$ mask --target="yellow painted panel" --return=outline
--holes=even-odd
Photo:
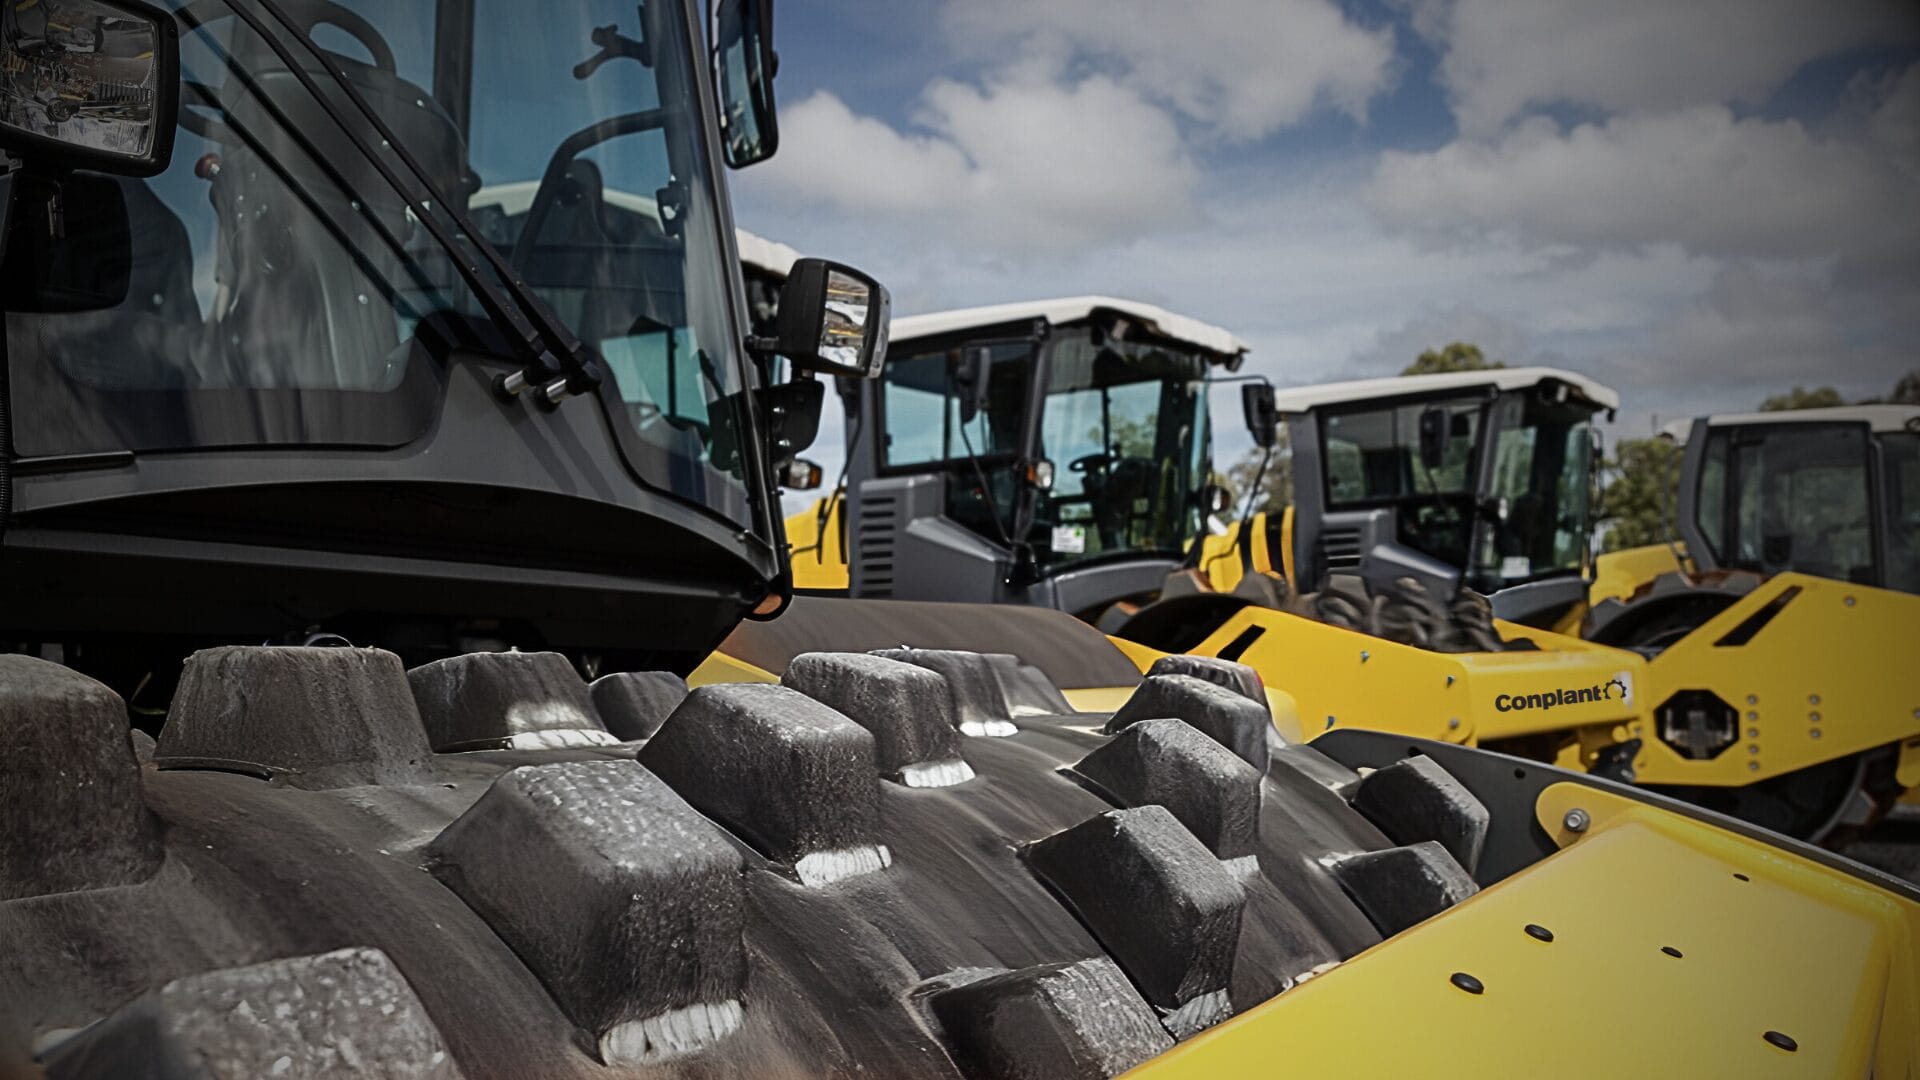
[[[1144,674],[1159,659],[1167,654],[1148,646],[1122,638],[1109,635],[1107,640]]]
[[[836,495],[826,499],[819,499],[804,510],[785,518],[786,535],[792,550],[791,559],[796,589],[821,591],[846,590],[849,586],[849,574],[846,554],[841,542],[842,532],[841,513],[845,499]],[[826,515],[823,533],[821,519],[823,511]]]
[[[1554,823],[1577,802],[1593,822],[1571,847],[1341,965],[1148,1062],[1129,1075],[1150,1078],[1288,1076],[1369,1077],[1912,1077],[1920,1067],[1920,1025],[1914,1024],[1919,907],[1893,894],[1756,841],[1593,789],[1561,784],[1542,795],[1540,817]],[[1449,981],[1456,971],[1478,978],[1485,992],[1468,994]],[[1764,1040],[1769,1029],[1796,1041],[1791,1053]],[[1554,939],[1545,943],[1524,932],[1529,923],[1548,928]]]
[[[1239,529],[1238,523],[1231,523],[1227,533],[1222,535],[1208,534],[1202,538],[1202,557],[1200,569],[1216,592],[1230,592],[1238,583],[1243,574],[1237,540]]]
[[[1135,690],[1134,686],[1114,687],[1070,688],[1061,691],[1076,711],[1083,712],[1112,712],[1117,710]]]
[[[1610,598],[1623,600],[1643,585],[1649,583],[1662,574],[1684,569],[1675,558],[1675,549],[1684,554],[1684,545],[1676,544],[1671,547],[1665,544],[1650,545],[1606,553],[1599,556],[1595,564],[1595,577],[1589,591],[1589,602],[1595,604]]]
[[[1193,651],[1214,656],[1255,634],[1236,657],[1256,669],[1269,687],[1293,696],[1307,737],[1340,726],[1386,730],[1461,743],[1635,720],[1645,662],[1637,655],[1536,632],[1542,649],[1496,653],[1444,654],[1401,645],[1292,614],[1261,608],[1244,608]],[[1523,628],[1500,623],[1504,636],[1521,636]]]
[[[1296,593],[1301,591],[1296,574],[1294,551],[1294,532],[1296,521],[1295,507],[1289,505],[1283,512],[1281,532],[1281,565],[1278,569],[1289,586]],[[1277,569],[1270,565],[1262,568],[1271,572]]]
[[[707,656],[686,678],[690,688],[721,683],[777,683],[780,679],[768,671],[715,650]]]
[[[1646,704],[1652,710],[1680,690],[1708,690],[1738,710],[1741,740],[1711,761],[1684,759],[1656,739],[1649,739],[1637,765],[1641,782],[1738,786],[1874,747],[1920,738],[1920,596],[1799,574],[1782,574],[1773,578],[1669,648],[1649,665]],[[1792,589],[1799,589],[1745,644],[1717,644]]]

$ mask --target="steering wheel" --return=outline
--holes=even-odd
[[[352,10],[330,0],[280,0],[280,8],[312,43],[315,28],[324,25],[333,25],[367,48],[374,66],[385,74],[397,76],[395,55],[391,47],[370,21]],[[176,12],[176,17],[190,30],[235,14],[225,0],[193,0]],[[269,16],[265,19],[270,29],[275,29],[275,21]]]
[[[1076,473],[1088,473],[1097,468],[1103,471],[1112,460],[1111,455],[1103,452],[1095,452],[1078,458],[1069,463],[1069,470]]]

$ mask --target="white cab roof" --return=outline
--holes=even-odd
[[[1422,375],[1400,376],[1284,388],[1276,392],[1276,407],[1281,414],[1306,412],[1320,408],[1379,398],[1481,388],[1491,385],[1500,390],[1525,390],[1550,379],[1569,384],[1578,395],[1595,405],[1609,409],[1618,408],[1619,396],[1614,390],[1584,375],[1548,367],[1520,367]]]
[[[1867,423],[1875,434],[1910,430],[1920,425],[1920,406],[1897,404],[1870,404],[1849,406],[1736,414],[1719,414],[1708,417],[1710,426],[1717,427],[1788,423]],[[1661,432],[1663,436],[1684,444],[1694,422],[1693,418],[1685,418],[1666,425]]]
[[[801,254],[794,248],[759,236],[744,229],[736,228],[736,243],[742,263],[784,278]],[[508,215],[526,213],[539,188],[539,181],[520,181],[483,187],[469,198],[469,207],[497,206]],[[658,204],[654,199],[614,189],[606,189],[602,196],[608,204],[645,215],[659,222]]]
[[[736,242],[741,262],[745,265],[785,278],[793,265],[801,256],[800,252],[790,246],[761,237],[742,228],[736,228]]]
[[[1027,301],[893,318],[889,338],[892,343],[1021,320],[1044,319],[1054,325],[1086,320],[1097,311],[1113,311],[1143,323],[1159,335],[1229,357],[1249,351],[1247,344],[1226,330],[1149,304],[1103,296],[1083,296],[1067,298]]]

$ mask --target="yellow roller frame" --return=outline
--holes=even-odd
[[[1494,653],[1443,654],[1400,644],[1273,609],[1248,606],[1236,613],[1192,651],[1199,655],[1226,656],[1252,666],[1269,686],[1286,691],[1296,702],[1307,737],[1341,726],[1385,730],[1464,744],[1595,727],[1625,739],[1628,726],[1639,720],[1646,662],[1634,654],[1503,623],[1497,625],[1504,638],[1531,637],[1539,649]]]
[[[1920,1070],[1920,908],[1904,896],[1754,839],[1594,788],[1562,782],[1542,792],[1536,818],[1563,850],[1343,964],[1147,1062],[1128,1075],[1156,1080],[1252,1076],[1429,1077],[1914,1077]],[[1589,823],[1577,834],[1563,824],[1576,808]],[[1456,986],[1456,973],[1473,977],[1481,993]],[[1547,930],[1550,942],[1528,932],[1529,925]]]
[[[1899,742],[1904,754],[1902,786],[1920,783],[1920,596],[1795,573],[1777,575],[1667,649],[1648,665],[1644,698],[1649,714],[1636,767],[1641,782],[1738,786],[1869,749]],[[1682,690],[1705,690],[1738,710],[1738,742],[1710,760],[1686,760],[1652,735],[1652,710]]]

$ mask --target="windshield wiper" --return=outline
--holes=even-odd
[[[230,0],[230,8],[276,55],[337,127],[399,196],[447,254],[488,315],[508,329],[511,343],[518,348],[526,365],[522,370],[495,377],[495,390],[508,399],[537,386],[537,401],[552,408],[571,396],[591,391],[601,380],[600,369],[581,340],[546,307],[460,209],[437,188],[429,174],[345,76],[274,0],[256,0],[290,37],[297,37],[381,140],[379,148],[343,113],[281,40],[238,0]],[[432,210],[436,203],[491,273],[487,273],[460,248],[459,239]],[[380,149],[391,150],[419,186],[411,189],[380,154]]]

